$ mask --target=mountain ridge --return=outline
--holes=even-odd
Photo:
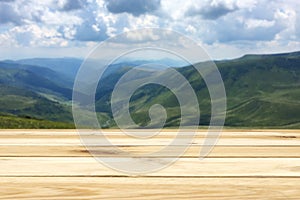
[[[267,127],[282,128],[286,127],[293,128],[300,128],[300,51],[295,52],[274,54],[253,54],[245,55],[239,58],[228,60],[215,61],[223,79],[227,95],[227,115],[225,125],[231,127],[255,127],[262,128]],[[0,89],[6,87],[19,88],[9,92],[3,93],[2,98],[3,105],[8,100],[12,102],[9,106],[15,106],[16,111],[6,110],[0,107],[0,113],[19,116],[23,116],[53,121],[72,122],[72,117],[70,103],[70,97],[63,92],[60,88],[66,88],[69,95],[72,89],[70,84],[64,83],[69,79],[61,72],[51,70],[51,66],[45,67],[23,64],[22,63],[0,62],[0,70],[2,70],[0,78]],[[148,113],[150,107],[155,104],[161,104],[166,108],[168,116],[166,123],[166,127],[177,127],[180,123],[180,108],[175,95],[166,88],[156,85],[151,84],[138,89],[131,98],[130,107],[131,116],[136,123],[142,126],[147,125],[150,121]],[[135,67],[134,64],[121,63],[110,69],[111,70],[101,81],[103,88],[98,87],[96,95],[96,109],[99,113],[99,118],[107,128],[116,126],[111,114],[110,101],[111,93],[118,80],[127,72]],[[198,99],[201,112],[201,116],[200,126],[208,126],[211,114],[210,110],[211,108],[209,94],[205,83],[193,66],[184,66],[179,68],[174,68],[188,80],[195,91]],[[12,91],[21,89],[34,92],[27,95],[19,95],[20,101],[13,101],[16,94]],[[49,104],[53,111],[44,106],[31,106],[35,103],[42,105]],[[205,62],[200,62],[193,65],[198,66],[205,67]],[[34,84],[34,87],[23,87],[27,84]],[[29,106],[29,111],[23,108]],[[23,84],[24,81],[29,81],[29,83]],[[53,96],[55,101],[48,97]],[[45,94],[41,99],[41,93]],[[136,76],[137,80],[142,77]],[[15,66],[4,66],[10,64]],[[30,77],[25,79],[26,75]],[[40,112],[44,113],[39,115]]]

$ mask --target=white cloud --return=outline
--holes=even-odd
[[[300,38],[300,2],[292,0],[281,1],[277,0],[270,1],[264,0],[214,0],[210,1],[188,0],[162,0],[152,3],[156,1],[134,1],[129,5],[127,1],[84,0],[46,0],[40,1],[16,0],[9,2],[0,1],[0,46],[15,48],[26,47],[33,48],[52,47],[68,49],[77,47],[85,49],[90,45],[126,31],[148,27],[157,27],[175,30],[192,38],[200,43],[214,53],[213,57],[231,56],[250,51],[262,51],[264,45],[266,49],[274,51],[286,50],[290,48],[295,50]],[[139,42],[157,39],[157,35],[142,32],[141,34],[128,36],[127,41],[122,42]],[[218,50],[219,46],[223,51]],[[273,45],[273,49],[269,48]]]
[[[16,41],[18,46],[31,47],[29,46],[36,47],[60,47],[67,46],[68,42],[69,41],[67,41],[61,37],[61,35],[57,30],[45,27],[40,27],[36,25],[27,25],[25,26],[12,28],[8,33],[2,34],[2,37],[6,37],[4,36],[8,34],[14,39],[11,41]]]
[[[246,28],[250,29],[262,27],[263,28],[267,28],[271,27],[275,25],[275,21],[262,20],[256,19],[248,19],[248,21],[247,19],[245,23],[246,27]]]
[[[63,12],[55,11],[54,12],[47,9],[46,9],[40,17],[40,20],[44,23],[42,24],[53,25],[80,25],[85,20],[80,17],[75,15],[71,15],[67,13]]]
[[[1,49],[5,49],[11,47],[15,47],[19,44],[18,43],[12,35],[7,32],[5,33],[0,34],[0,46],[3,48]]]
[[[125,33],[125,38],[126,36],[127,41],[136,42],[152,41],[156,41],[160,39],[160,35],[156,33],[150,29],[141,29],[143,30],[133,32],[129,32]]]

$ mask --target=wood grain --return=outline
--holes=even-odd
[[[133,176],[110,169],[95,160],[82,144],[77,130],[0,130],[0,199],[34,199],[38,200],[75,199],[177,199],[231,199],[235,200],[246,199],[299,199],[300,193],[300,130],[240,130],[226,129],[222,134],[215,147],[205,159],[199,161],[198,156],[206,136],[206,130],[199,130],[186,153],[174,164],[162,170],[153,173],[137,176]],[[86,138],[91,141],[95,141],[93,149],[95,155],[103,158],[109,163],[117,162],[122,163],[142,155],[147,157],[150,162],[164,162],[165,158],[177,157],[175,151],[168,151],[157,156],[147,155],[152,152],[158,151],[174,139],[175,130],[165,130],[160,134],[150,139],[139,139],[126,136],[117,130],[106,130],[103,136],[95,135],[95,130],[85,130]],[[113,147],[100,144],[104,136],[120,149],[126,152],[131,152],[130,156],[123,154],[117,153]],[[181,135],[182,139],[189,136]]]
[[[81,138],[77,135],[59,135],[61,136],[53,135],[17,135],[17,136],[1,134],[0,141],[0,146],[5,145],[16,145],[23,146],[27,145],[48,146],[75,146],[82,145]],[[300,146],[300,137],[289,134],[280,136],[262,136],[250,135],[246,135],[232,136],[221,136],[217,141],[216,146],[275,146],[273,145],[282,146]],[[162,146],[169,145],[174,140],[174,136],[164,136],[156,137],[145,139],[134,138],[122,135],[109,135],[103,136],[88,135],[83,137],[91,146],[109,146],[113,145],[120,146]],[[196,137],[190,141],[185,143],[187,136],[183,136],[177,139],[182,144],[191,146],[196,145],[202,145],[205,139],[203,136]],[[111,144],[105,144],[107,139]]]
[[[183,199],[220,200],[299,200],[300,190],[299,179],[289,178],[221,178],[129,178],[109,178],[73,177],[68,178],[60,177],[33,177],[19,178],[9,177],[0,179],[0,200],[12,199],[33,200],[61,200],[70,199],[74,200],[107,199],[144,200],[148,200],[175,199],[179,200]]]
[[[229,177],[252,176],[267,177],[271,176],[294,177],[300,177],[300,158],[207,158],[203,160],[199,160],[198,158],[183,158],[167,168],[144,176],[154,176],[202,177],[231,176]],[[106,167],[99,163],[92,157],[1,157],[0,160],[1,165],[0,172],[0,176],[83,176],[87,175],[96,176],[118,176],[125,175],[121,173]],[[113,158],[106,157],[102,159],[106,163],[118,163],[126,165],[134,159],[132,158],[115,157]],[[162,162],[166,161],[163,159],[159,159],[149,158],[149,163]],[[129,169],[135,166],[128,166]]]
[[[284,146],[279,146],[216,146],[206,158],[300,158],[300,146]],[[28,145],[8,145],[0,145],[0,157],[92,157],[91,153],[85,147],[80,145],[76,146],[51,146],[43,145],[41,151],[41,146],[33,145],[32,146]],[[165,146],[118,146],[118,149],[132,154],[132,156],[139,156],[147,154],[148,157],[152,157],[150,153],[158,151]],[[116,154],[114,148],[116,147],[93,147],[93,155],[103,157],[120,157],[120,155]],[[187,158],[198,158],[201,146],[192,146],[180,157]],[[175,157],[177,156],[176,152],[168,151],[159,155],[162,157]]]

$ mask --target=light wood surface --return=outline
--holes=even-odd
[[[84,200],[95,199],[99,200],[106,199],[112,199],[149,200],[147,199],[156,200],[166,199],[177,200],[185,199],[218,200],[239,200],[243,199],[258,200],[298,200],[300,187],[299,183],[299,179],[291,178],[167,178],[145,178],[119,177],[115,178],[107,177],[96,178],[90,177],[71,177],[67,178],[63,177],[16,177],[9,177],[7,178],[1,178],[0,195],[1,200],[13,199],[40,200],[48,199],[55,200],[69,199],[76,200]]]
[[[282,146],[216,146],[206,158],[300,158],[300,146],[286,146],[280,145]],[[43,145],[41,150],[41,145],[0,145],[0,157],[90,157],[92,156],[89,152],[85,147],[80,145],[68,146],[59,146]],[[120,150],[132,153],[132,155],[143,155],[160,150],[164,146],[136,146],[117,146]],[[106,157],[118,157],[120,156],[114,152],[114,147],[103,147],[93,147],[93,152],[95,156]],[[183,158],[195,158],[199,157],[199,151],[202,147],[194,145],[187,149],[184,155],[180,156]],[[161,154],[160,157],[175,157],[177,156],[176,152],[170,151]],[[152,157],[152,154],[147,156]]]
[[[184,155],[176,162],[165,169],[148,174],[133,176],[110,169],[98,162],[94,158],[81,143],[77,130],[0,130],[0,199],[83,199],[216,199],[293,199],[298,200],[300,196],[300,130],[224,130],[215,147],[205,159],[199,160],[199,153],[206,135],[205,130],[200,130]],[[104,136],[92,135],[96,132],[86,130],[87,138],[95,141],[93,153],[110,163],[133,159],[142,155],[148,155],[148,159],[152,162],[163,162],[164,158],[177,157],[175,152],[169,151],[154,157],[148,154],[159,150],[171,142],[176,133],[172,130],[166,130],[152,139],[139,139],[126,136],[117,130],[108,130],[104,133],[105,137],[120,149],[126,152],[131,152],[130,156],[117,153],[114,148],[100,143]]]

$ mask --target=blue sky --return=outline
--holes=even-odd
[[[300,0],[215,0],[209,1],[201,0],[0,0],[0,59],[14,59],[32,57],[85,57],[98,43],[123,32],[136,29],[150,27],[170,29],[181,33],[193,39],[207,51],[213,59],[235,58],[247,53],[269,53],[295,51],[300,50]],[[120,43],[132,42],[124,40]]]

